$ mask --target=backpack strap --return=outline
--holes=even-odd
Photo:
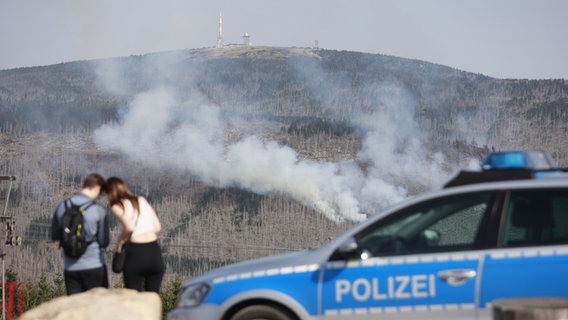
[[[64,201],[65,206],[65,210],[64,212],[68,209],[73,205],[73,201],[72,203],[71,198],[69,198]]]
[[[78,207],[82,210],[87,210],[90,206],[94,204],[94,201],[90,200],[87,201],[82,204]],[[74,204],[71,199],[72,198],[68,198],[64,203],[65,205],[65,209],[68,209],[72,206],[70,205],[74,205]],[[83,208],[83,207],[85,204],[89,204],[88,205]],[[68,204],[69,203],[71,204]]]
[[[81,205],[80,204],[80,209],[82,206],[83,208],[80,210],[85,210],[85,211],[91,206],[95,204],[93,201],[90,200],[85,203]],[[90,202],[89,204],[84,207],[83,207],[83,205],[84,205],[88,202]]]

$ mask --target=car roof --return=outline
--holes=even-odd
[[[556,177],[550,177],[539,179],[525,179],[490,182],[482,182],[443,188],[419,194],[408,198],[403,201],[389,207],[384,208],[371,217],[367,221],[371,220],[375,221],[391,213],[421,202],[447,196],[458,194],[483,191],[516,190],[555,188],[568,188],[568,176]]]
[[[468,185],[486,182],[496,182],[516,180],[564,179],[568,179],[568,169],[555,168],[555,169],[538,170],[528,169],[493,170],[481,171],[470,171],[462,170],[452,179],[445,184],[443,188],[446,188],[463,185]]]

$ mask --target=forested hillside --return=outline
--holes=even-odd
[[[6,265],[25,279],[44,273],[54,275],[62,272],[58,248],[47,240],[52,211],[58,202],[78,189],[83,177],[91,171],[123,177],[136,193],[145,194],[158,210],[165,229],[161,237],[168,265],[168,278],[178,274],[189,277],[230,262],[321,245],[325,241],[383,207],[417,193],[436,188],[463,167],[475,168],[486,152],[492,149],[540,149],[551,153],[563,167],[568,165],[568,84],[566,80],[540,80],[496,79],[425,62],[375,54],[294,48],[228,46],[222,49],[205,48],[92,61],[79,61],[41,67],[0,70],[0,175],[17,175],[6,214],[16,218],[16,231],[24,240],[20,247],[4,246]]]

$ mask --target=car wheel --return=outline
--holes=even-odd
[[[251,305],[240,310],[233,315],[230,319],[233,320],[296,320],[297,318],[292,314],[288,311],[277,307],[265,305]]]

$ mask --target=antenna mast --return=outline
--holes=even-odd
[[[220,10],[219,19],[219,32],[217,42],[217,48],[219,48],[223,47],[223,42],[222,25],[222,13]]]

